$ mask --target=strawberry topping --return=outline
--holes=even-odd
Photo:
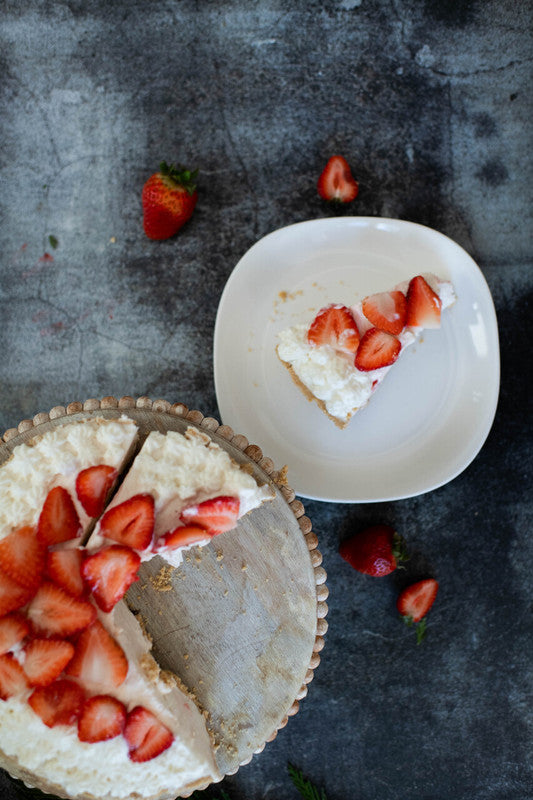
[[[0,699],[6,700],[10,697],[20,693],[29,687],[26,676],[22,667],[11,652],[0,656]]]
[[[32,639],[25,648],[24,670],[31,686],[46,686],[56,680],[74,655],[74,646],[68,641],[57,639]]]
[[[183,525],[162,535],[158,540],[154,549],[157,552],[167,549],[172,550],[196,544],[200,542],[205,541],[211,537],[211,534],[203,527],[199,525],[191,524],[189,525]]]
[[[38,523],[37,536],[40,542],[47,546],[60,543],[80,536],[82,531],[78,515],[69,492],[60,485],[50,490],[45,500]]]
[[[374,294],[365,298],[362,303],[362,311],[366,318],[371,322],[374,327],[394,335],[400,334],[405,325],[407,306],[407,301],[405,295],[400,291],[393,291]]]
[[[85,556],[84,551],[80,548],[67,548],[69,549],[51,550],[47,553],[46,569],[45,572],[46,576],[56,584],[75,597],[80,597],[84,594],[85,588],[81,572],[81,566]]]
[[[342,203],[347,203],[353,201],[356,197],[358,193],[358,184],[353,177],[349,166],[345,158],[336,154],[330,158],[325,167],[318,180],[317,187],[318,193],[324,200]]]
[[[438,582],[433,579],[425,579],[411,585],[402,591],[397,600],[397,608],[400,614],[416,623],[420,621],[428,612],[435,601],[438,589]]]
[[[47,686],[36,688],[27,701],[34,711],[49,728],[58,725],[72,725],[76,723],[85,698],[84,690],[75,682],[64,679],[60,679]]]
[[[2,616],[23,607],[32,598],[35,593],[35,588],[31,588],[23,586],[18,583],[6,573],[0,570],[0,616]]]
[[[339,351],[351,354],[355,353],[359,345],[360,337],[356,323],[350,311],[346,306],[338,305],[331,305],[320,310],[310,326],[307,335],[307,342],[312,345],[328,345]]]
[[[235,527],[237,523],[240,505],[238,497],[228,496],[219,496],[207,500],[196,505],[186,508],[182,511],[180,519],[187,526],[191,524],[205,528],[212,536],[229,530]]]
[[[76,490],[77,496],[81,504],[88,516],[95,518],[99,517],[104,509],[106,500],[118,474],[116,469],[107,465],[99,465],[90,467],[81,471],[78,475],[76,481]]]
[[[172,732],[152,714],[149,710],[142,706],[137,706],[128,713],[124,734],[129,747],[129,758],[135,762],[145,762],[159,755],[171,745],[174,739]]]
[[[29,627],[28,623],[22,614],[16,612],[0,618],[0,655],[6,653],[25,638],[29,632]]]
[[[415,327],[432,328],[439,328],[441,321],[441,308],[442,304],[440,298],[433,290],[422,276],[416,276],[410,281],[407,296],[407,306],[406,325]]]
[[[355,357],[355,367],[362,371],[369,371],[388,366],[394,363],[398,357],[401,349],[401,343],[396,337],[386,332],[374,327],[365,332],[362,338]]]
[[[45,549],[35,536],[35,529],[30,526],[26,526],[11,533],[0,541],[0,568],[16,581],[23,586],[36,589],[41,581],[45,563]]]
[[[67,637],[77,633],[87,627],[96,618],[96,609],[90,602],[73,597],[58,586],[50,582],[44,582],[39,588],[28,607],[27,614],[34,630],[39,634],[62,637]]]
[[[102,518],[100,525],[100,532],[102,536],[116,541],[120,544],[139,550],[146,549],[150,544],[152,539],[154,526],[154,498],[148,494],[138,494],[122,503],[109,509]]]
[[[124,652],[120,646],[99,621],[95,620],[79,637],[76,644],[74,656],[68,665],[66,670],[67,674],[80,679],[83,683],[95,686],[112,686],[117,687],[122,684],[126,677],[128,670],[128,662]]]
[[[108,695],[96,695],[86,700],[82,707],[78,722],[78,739],[85,742],[97,742],[114,738],[123,732],[127,714],[125,706],[117,699]]]
[[[138,580],[137,573],[141,560],[139,554],[130,548],[120,545],[114,545],[104,548],[86,559],[82,568],[83,577],[90,588],[98,607],[108,613],[124,595],[133,582]]]

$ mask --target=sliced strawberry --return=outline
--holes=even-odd
[[[56,584],[75,597],[82,597],[85,591],[85,587],[81,573],[81,568],[84,558],[84,551],[80,548],[66,548],[68,549],[52,550],[48,551],[47,556],[45,575],[49,578]]]
[[[307,335],[308,343],[312,345],[328,345],[339,351],[351,354],[355,353],[359,344],[360,336],[356,323],[349,309],[342,305],[330,305],[320,310],[310,326]]]
[[[6,653],[25,638],[29,632],[29,626],[27,621],[22,614],[16,612],[0,618],[0,655]]]
[[[389,366],[395,362],[401,350],[401,343],[396,337],[386,332],[374,327],[368,330],[363,336],[355,357],[355,367],[361,371],[370,371],[384,367]]]
[[[24,671],[31,686],[46,686],[56,680],[74,655],[74,647],[70,642],[59,639],[32,639],[24,649]]]
[[[141,560],[139,555],[131,548],[119,545],[112,545],[103,549],[88,557],[84,562],[82,569],[83,578],[90,588],[98,607],[108,613],[124,595],[133,582],[138,580],[137,573]]]
[[[97,465],[85,469],[80,472],[76,479],[76,490],[77,496],[81,504],[88,516],[95,518],[99,517],[104,509],[106,500],[118,474],[116,469],[111,466],[105,465]]]
[[[425,579],[409,586],[400,593],[397,602],[397,608],[400,614],[416,623],[418,622],[427,614],[434,602],[438,591],[438,582],[433,579]]]
[[[400,291],[392,291],[374,294],[365,298],[362,303],[362,311],[366,318],[377,328],[394,335],[400,334],[405,325],[407,306],[407,301],[405,295]]]
[[[159,755],[171,745],[174,739],[172,732],[151,712],[143,706],[136,706],[128,714],[124,731],[124,735],[129,747],[129,758],[135,762],[145,762]]]
[[[75,725],[79,715],[85,699],[85,694],[82,688],[72,680],[60,679],[45,687],[38,687],[33,691],[28,700],[29,705],[48,727],[54,727],[58,725]]]
[[[355,199],[358,193],[358,184],[353,177],[349,166],[345,158],[336,154],[330,158],[325,167],[318,180],[317,187],[318,192],[321,197],[326,200],[342,203],[348,203]]]
[[[78,599],[67,593],[61,588],[50,582],[44,582],[40,587],[28,607],[27,614],[31,624],[36,633],[51,636],[67,637],[79,632],[92,623],[96,616],[96,609],[89,601]]]
[[[30,526],[26,526],[12,532],[0,541],[0,568],[21,585],[36,589],[40,583],[44,569],[46,550],[36,537],[36,530]]]
[[[186,525],[194,524],[205,528],[212,536],[229,530],[235,527],[238,519],[240,504],[238,497],[226,496],[218,496],[184,509],[181,514],[180,519]]]
[[[97,742],[114,738],[123,732],[125,725],[127,713],[125,706],[117,699],[109,695],[96,695],[85,701],[78,719],[78,739],[85,742]]]
[[[28,688],[28,683],[23,668],[11,652],[0,656],[0,699],[5,700],[12,696],[19,694]]]
[[[139,550],[146,549],[151,543],[154,525],[154,498],[148,494],[139,494],[109,509],[102,518],[100,525],[100,532],[102,536],[116,541],[129,547]]]
[[[32,598],[35,593],[35,588],[26,587],[21,585],[0,569],[0,616],[2,616],[23,607]]]
[[[407,305],[406,326],[429,328],[439,328],[441,321],[441,308],[442,304],[440,298],[433,290],[422,276],[416,276],[410,281],[407,296]]]
[[[120,646],[99,621],[95,620],[79,637],[76,644],[74,657],[66,668],[66,673],[79,679],[86,684],[101,686],[119,686],[125,680],[128,670],[128,662],[123,650]]]
[[[78,515],[69,492],[60,485],[50,490],[45,500],[38,523],[37,532],[38,539],[46,546],[60,543],[81,536],[82,530]]]
[[[183,525],[162,535],[158,540],[154,549],[157,553],[163,550],[173,550],[178,548],[196,544],[211,538],[211,534],[203,527],[199,525],[189,524],[191,525]]]

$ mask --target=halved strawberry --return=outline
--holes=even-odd
[[[0,541],[0,568],[21,585],[36,589],[41,581],[42,575],[44,569],[46,550],[36,537],[36,530],[31,526],[26,526],[12,532]]]
[[[45,575],[49,578],[56,584],[75,597],[81,597],[84,593],[85,587],[81,573],[81,568],[84,558],[84,551],[80,548],[66,548],[68,549],[52,550],[48,551],[47,555]]]
[[[174,735],[155,715],[143,706],[136,706],[128,714],[124,731],[124,735],[129,747],[129,758],[135,762],[145,762],[159,755],[171,745],[174,739]]]
[[[374,327],[365,332],[362,338],[355,357],[355,367],[362,371],[370,371],[390,365],[394,363],[398,357],[401,349],[401,343],[396,337],[386,332]]]
[[[19,694],[28,688],[28,683],[23,668],[11,652],[0,656],[0,699],[5,700],[12,696]]]
[[[358,193],[358,184],[353,177],[349,166],[345,158],[336,154],[330,158],[325,167],[318,180],[317,189],[320,196],[325,200],[342,203],[348,203],[355,199]]]
[[[238,519],[240,504],[238,497],[228,496],[218,496],[195,505],[186,508],[181,512],[180,520],[187,525],[193,524],[205,528],[211,536],[227,531],[235,527]]]
[[[39,588],[28,607],[27,614],[31,624],[36,633],[52,636],[67,637],[79,632],[92,623],[96,616],[96,608],[88,601],[76,598],[66,592],[61,588],[50,582],[44,582]]]
[[[74,655],[74,647],[70,642],[59,639],[32,639],[24,649],[24,671],[31,686],[46,686],[56,680]]]
[[[407,303],[406,326],[430,328],[439,328],[441,321],[441,308],[442,304],[440,298],[433,290],[422,276],[416,276],[410,280],[407,296]]]
[[[154,525],[154,498],[148,494],[137,494],[124,502],[109,509],[102,518],[100,525],[100,532],[102,536],[116,541],[129,547],[139,550],[146,549],[151,543]]]
[[[128,670],[128,662],[124,652],[120,646],[99,621],[95,620],[88,628],[81,633],[76,643],[74,656],[66,668],[66,673],[81,680],[85,684],[91,684],[95,686],[112,686],[116,687],[122,684],[126,677]]]
[[[377,328],[394,335],[400,334],[405,325],[407,306],[407,300],[402,291],[396,291],[385,292],[374,294],[365,298],[362,303],[362,311],[366,318]]]
[[[108,613],[124,595],[133,582],[138,580],[137,573],[141,560],[139,555],[131,548],[119,545],[114,545],[104,548],[85,559],[82,568],[83,578],[90,588],[98,607]]]
[[[29,705],[48,727],[53,727],[57,725],[75,725],[85,699],[85,694],[82,688],[74,681],[60,679],[45,687],[39,687],[34,690],[28,699]]]
[[[22,586],[7,574],[0,569],[0,616],[3,616],[24,606],[32,598],[35,593],[35,588]]]
[[[82,531],[78,515],[69,492],[64,487],[58,486],[50,490],[45,500],[37,526],[37,538],[46,546],[57,544],[81,536]]]
[[[427,614],[434,602],[438,591],[438,582],[434,579],[426,579],[417,582],[409,586],[400,593],[397,602],[397,608],[400,614],[416,623],[418,622]]]
[[[310,326],[307,335],[307,342],[312,345],[328,345],[339,351],[351,354],[355,353],[359,345],[360,335],[355,321],[349,309],[342,305],[330,305],[320,310]]]
[[[25,638],[29,631],[29,626],[27,621],[22,614],[16,612],[0,618],[0,655],[6,653]]]
[[[118,474],[116,469],[108,465],[97,465],[85,469],[80,472],[76,479],[76,490],[77,496],[81,504],[88,516],[95,518],[99,517],[103,511],[108,494],[113,485]]]
[[[199,525],[189,524],[191,525],[183,525],[162,535],[157,541],[154,549],[157,553],[166,549],[171,550],[195,544],[199,542],[205,541],[210,538],[212,534],[208,532],[205,528]]]
[[[126,707],[117,699],[109,695],[95,695],[85,701],[78,719],[78,737],[80,741],[91,742],[103,741],[114,738],[122,733],[125,726],[127,714]]]

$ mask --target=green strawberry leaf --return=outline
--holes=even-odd
[[[288,771],[294,785],[304,800],[327,800],[325,792],[323,789],[319,790],[310,780],[304,777],[303,773],[290,763],[288,765]]]

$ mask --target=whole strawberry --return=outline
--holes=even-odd
[[[403,538],[389,525],[376,525],[365,529],[341,544],[339,551],[341,556],[354,568],[361,573],[376,577],[381,577],[389,574],[395,570],[399,561],[407,560],[407,555]]]
[[[163,240],[171,237],[189,220],[193,213],[197,200],[196,181],[198,170],[192,172],[181,166],[168,165],[163,161],[160,165],[160,171],[152,175],[146,182],[142,190],[143,222],[144,231],[149,238],[156,240]]]

